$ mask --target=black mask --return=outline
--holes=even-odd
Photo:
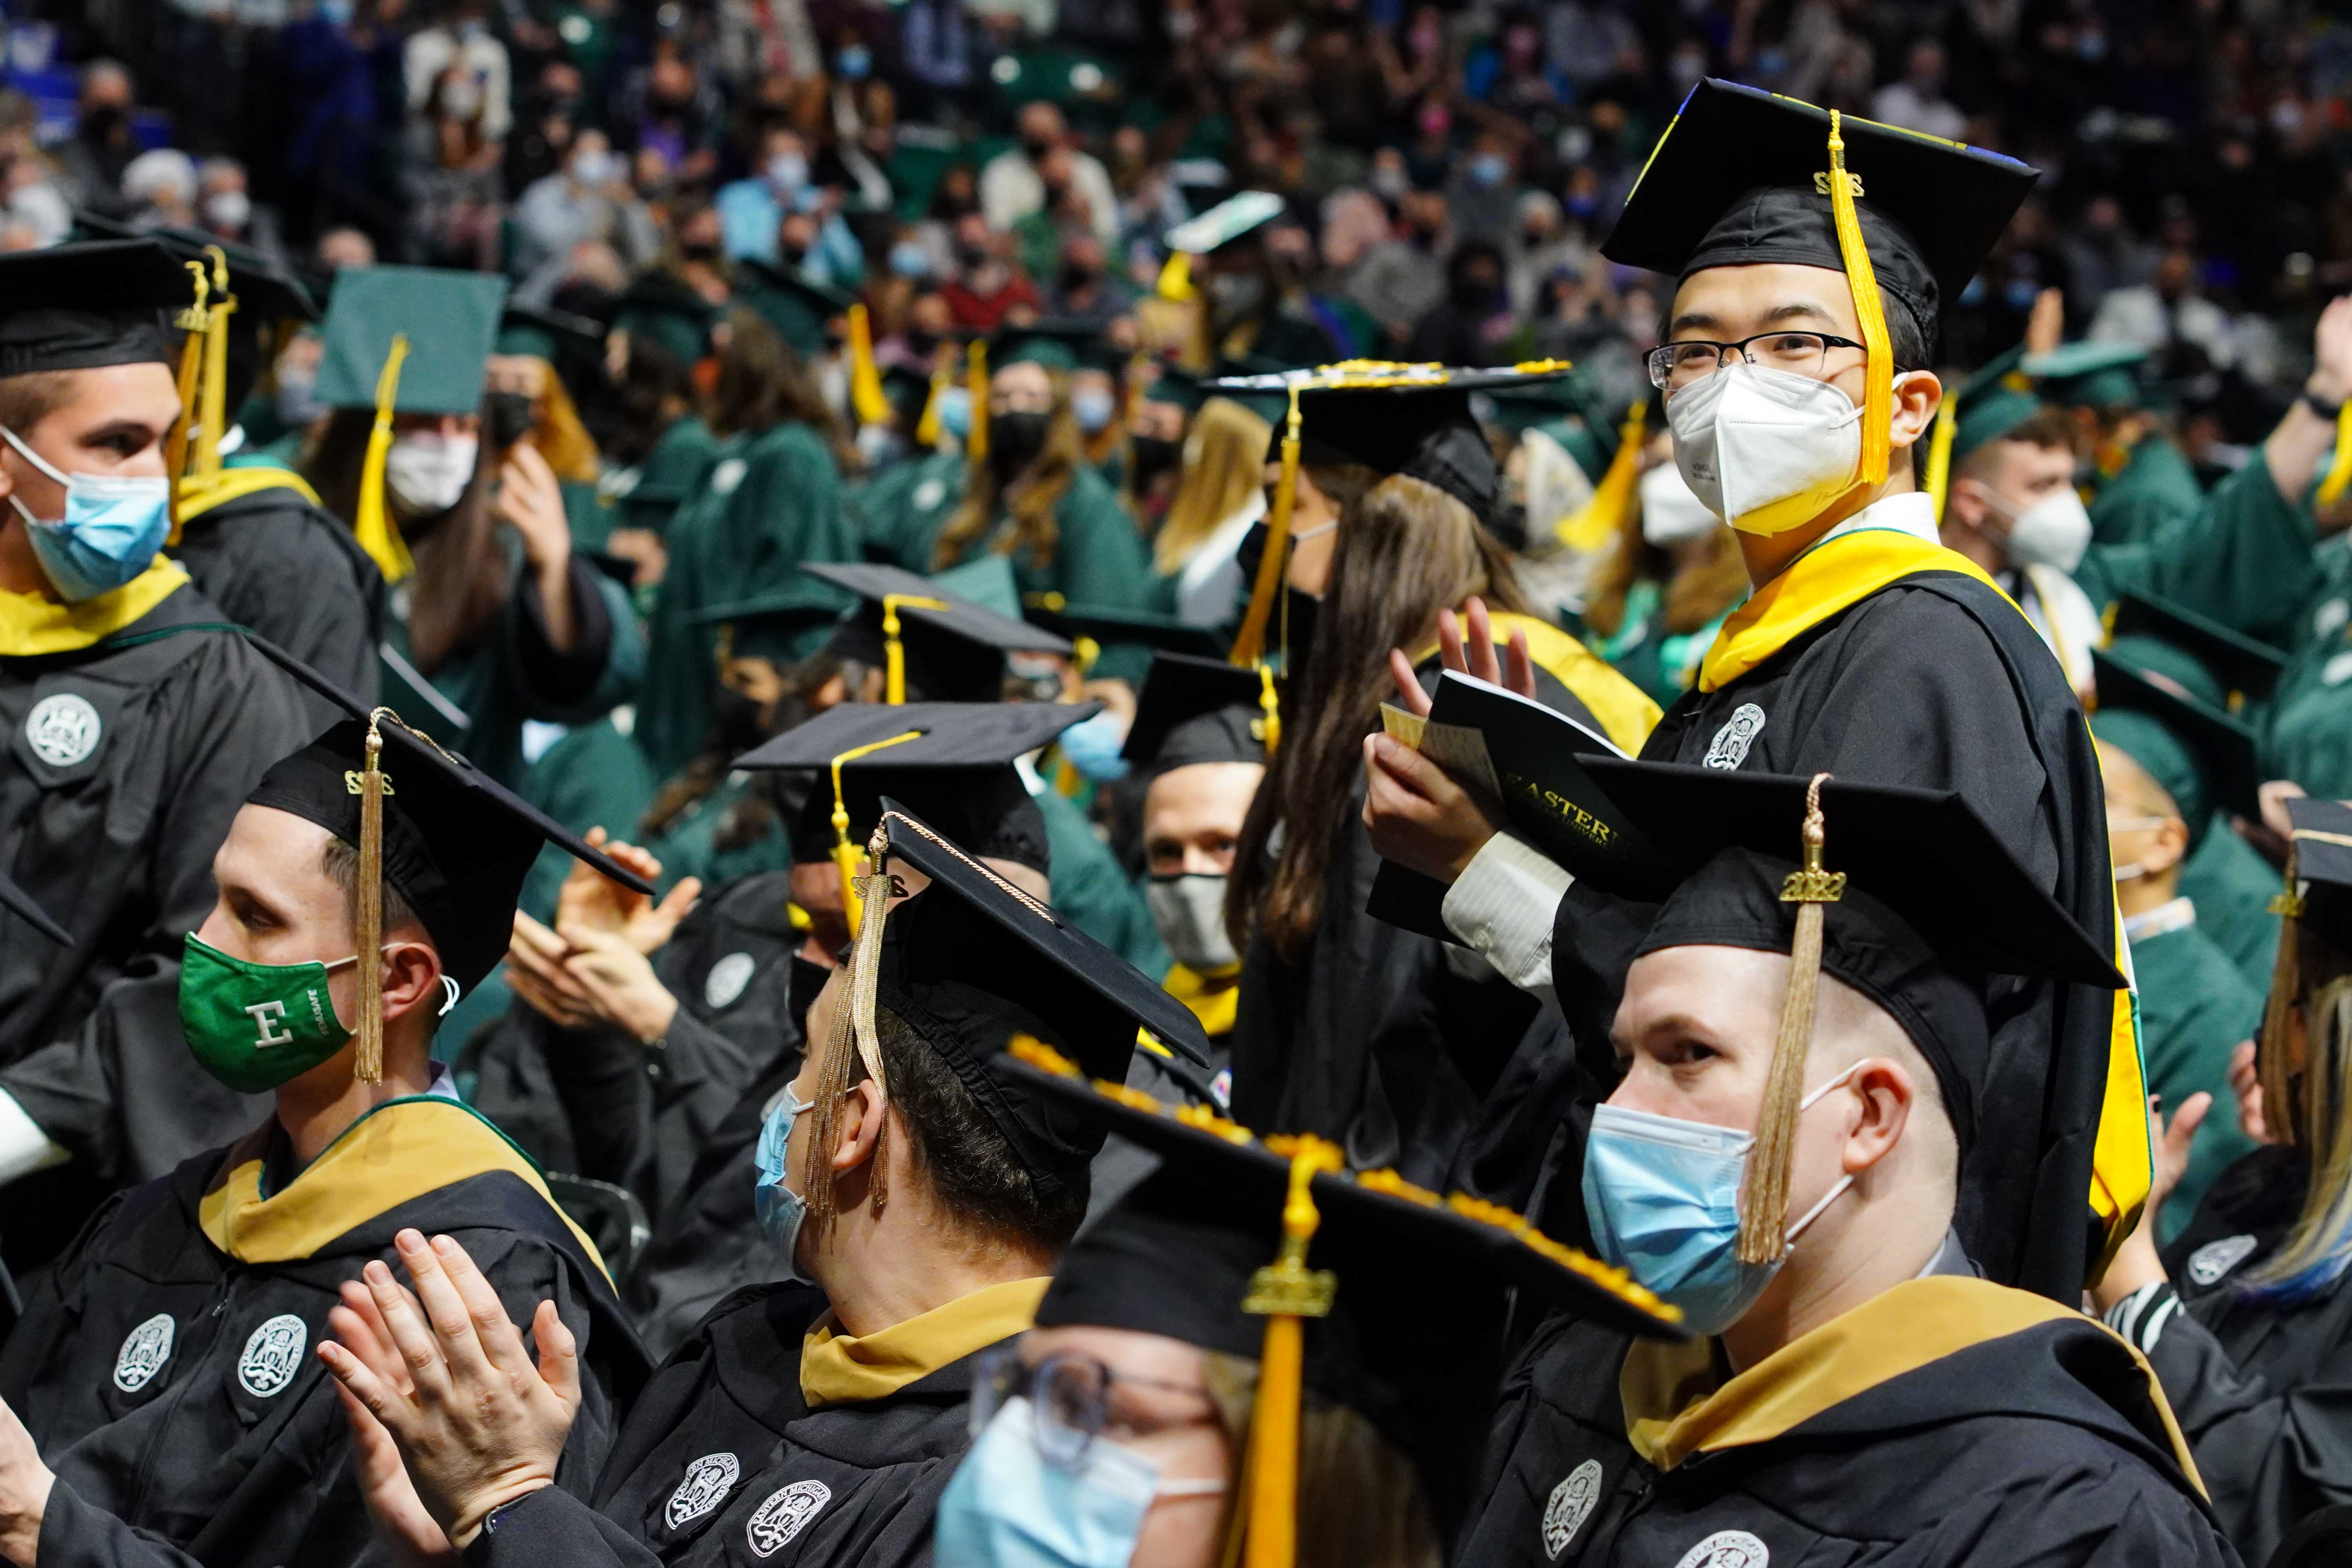
[[[1525,552],[1528,543],[1528,519],[1524,503],[1515,501],[1496,503],[1490,524],[1490,531],[1507,549],[1516,552]]]
[[[1453,284],[1449,293],[1455,310],[1465,313],[1481,312],[1492,310],[1498,289],[1493,282],[1482,277],[1460,279]]]
[[[122,108],[110,105],[101,105],[89,110],[82,115],[82,124],[86,132],[94,138],[105,141],[113,140],[128,131],[128,114]]]
[[[714,721],[719,743],[730,759],[746,752],[768,739],[766,708],[755,699],[722,683],[716,691]]]
[[[1001,479],[1008,479],[1024,469],[1041,454],[1052,418],[1047,413],[1020,412],[991,416],[988,425],[989,461]]]
[[[531,399],[525,395],[503,391],[487,393],[483,405],[483,427],[489,446],[495,448],[511,447],[533,427]]]
[[[706,264],[714,263],[719,260],[721,247],[715,242],[681,242],[679,246],[680,254],[685,259]]]
[[[1130,439],[1130,460],[1135,488],[1139,490],[1149,487],[1157,477],[1174,468],[1181,460],[1182,442],[1165,437],[1134,435]]]
[[[1053,140],[1041,138],[1023,138],[1022,142],[1024,152],[1033,163],[1041,161],[1053,151],[1055,144]]]

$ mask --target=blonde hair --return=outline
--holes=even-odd
[[[2267,1032],[2260,1049],[2273,1057],[2301,1037],[2300,1071],[2293,1061],[2273,1059],[2262,1063],[2265,1117],[2284,1142],[2302,1152],[2308,1172],[2301,1211],[2283,1246],[2241,1279],[2242,1292],[2284,1305],[2307,1299],[2332,1285],[2352,1262],[2352,963],[2296,921],[2287,921],[2281,941],[2295,944],[2301,1006],[2290,1006],[2284,1028]]]
[[[599,478],[599,453],[560,376],[550,363],[534,355],[529,357],[539,366],[543,378],[540,399],[543,413],[528,438],[561,480],[593,483]]]
[[[942,527],[934,547],[931,570],[938,571],[962,563],[985,541],[994,526],[1000,505],[1010,513],[1014,527],[998,552],[1010,556],[1025,555],[1031,563],[1042,569],[1054,562],[1060,543],[1056,509],[1086,459],[1083,435],[1071,409],[1069,380],[1066,375],[1049,371],[1053,392],[1047,435],[1038,456],[1009,484],[1001,484],[995,468],[985,457],[967,459],[964,500]]]
[[[1184,440],[1179,480],[1153,548],[1154,570],[1164,577],[1178,574],[1217,527],[1247,504],[1249,495],[1263,489],[1265,457],[1273,428],[1264,418],[1234,400],[1217,396],[1204,403]]]

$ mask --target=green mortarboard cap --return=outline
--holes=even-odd
[[[2305,905],[2296,923],[2324,931],[2339,952],[2352,952],[2352,808],[2340,802],[2317,797],[2297,797],[2287,800],[2298,879],[2304,884]]]
[[[1022,596],[1010,558],[991,552],[929,575],[928,581],[948,595],[967,601],[1008,620],[1023,618]]]
[[[576,353],[600,354],[606,330],[594,320],[551,308],[527,306],[509,301],[503,311],[500,326],[492,352],[499,354],[530,355],[555,363],[567,348]]]
[[[1211,253],[1260,228],[1284,212],[1286,204],[1279,195],[1260,191],[1244,191],[1168,230],[1163,241],[1171,251],[1196,255]]]
[[[2133,667],[2157,684],[2217,709],[2229,709],[2229,694],[2219,677],[2204,663],[2178,644],[2147,633],[2112,636],[2105,649],[2114,658]]]
[[[1220,658],[1226,645],[1214,629],[1170,616],[1066,602],[1057,605],[1038,605],[1024,607],[1024,617],[1072,639],[1087,637],[1099,645],[1136,645],[1160,651],[1187,654],[1208,658]]]
[[[2001,353],[1975,373],[1952,394],[1957,415],[1950,459],[1955,465],[1981,447],[2010,435],[2036,416],[2044,405],[2030,387],[2020,367],[2024,355],[2021,344]]]
[[[820,633],[839,621],[842,612],[839,597],[815,584],[796,583],[787,589],[750,599],[717,605],[696,612],[688,618],[695,625],[732,626],[730,651],[740,656],[764,658],[780,667],[799,661],[813,642],[822,642]]]
[[[5,320],[0,320],[0,376],[145,363],[175,363],[173,316],[194,300],[192,279],[163,246],[151,239],[71,244],[0,255],[0,298],[7,301]]]
[[[406,335],[409,349],[400,370],[394,409],[400,413],[465,415],[478,410],[484,392],[484,366],[495,341],[508,283],[498,275],[425,268],[382,266],[340,271],[322,329],[323,354],[315,386],[320,402],[331,407],[371,407],[394,336]]]
[[[1605,443],[1602,430],[1587,419],[1557,419],[1528,426],[1520,437],[1540,435],[1559,446],[1582,470],[1588,479],[1597,485],[1612,462],[1619,440],[1614,428],[1607,430]]]
[[[648,273],[635,279],[618,300],[613,324],[614,329],[626,331],[633,338],[655,341],[688,367],[709,355],[711,325],[722,312],[681,279],[667,273]]]
[[[1197,374],[1172,366],[1161,366],[1154,380],[1141,393],[1142,401],[1165,404],[1183,409],[1188,415],[1196,412],[1206,399],[1201,389],[1202,379]]]
[[[2115,637],[2154,638],[2179,648],[2210,671],[2218,691],[2192,690],[2189,693],[2234,711],[2245,701],[2267,701],[2284,671],[2288,657],[2280,650],[2186,607],[2152,595],[2126,593],[2118,598],[2112,628]]]
[[[1156,654],[1146,675],[1121,756],[1150,770],[1152,775],[1195,763],[1223,762],[1265,763],[1263,706],[1264,679],[1258,668],[1234,666],[1223,659],[1163,651]]]
[[[1094,362],[1102,335],[1102,327],[1097,322],[1045,319],[1016,326],[1007,325],[993,334],[988,350],[991,370],[1019,363],[1034,363],[1049,370],[1066,374]]]
[[[749,258],[739,261],[738,302],[748,307],[768,321],[803,360],[824,355],[829,345],[828,323],[845,314],[856,300],[849,291],[808,281],[793,272]]]
[[[2043,396],[2052,403],[2068,406],[2097,408],[2138,404],[2143,395],[2137,368],[2149,358],[2147,349],[2130,343],[2077,341],[2041,354],[2024,356],[2019,368],[2038,382]]]
[[[1813,105],[1723,80],[1706,78],[1695,86],[1654,150],[1601,251],[1609,260],[1679,278],[1714,267],[1776,263],[1845,270],[1827,191],[1830,115]],[[1846,171],[1862,182],[1855,211],[1881,293],[1906,307],[1933,351],[1939,307],[1956,299],[1991,249],[2038,177],[2036,170],[2006,156],[1846,115],[1842,121]]]
[[[2098,704],[2090,720],[2094,733],[2136,758],[2176,800],[2195,843],[2216,807],[2252,819],[2260,816],[2258,743],[2253,731],[2223,710],[2172,689],[2169,682],[2158,679],[2105,649],[2092,650]],[[2151,727],[2162,731],[2162,740],[2151,741],[2146,731]]]

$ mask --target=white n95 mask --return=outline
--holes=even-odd
[[[2061,486],[2022,510],[2011,515],[2004,544],[2005,552],[2016,564],[2047,566],[2070,574],[2077,567],[2092,539],[2093,524],[2082,500],[2071,486]]]
[[[1834,385],[1808,377],[1739,362],[1706,376],[1666,400],[1679,473],[1696,496],[1735,530],[1761,536],[1782,533],[1808,523],[1855,484],[1860,468],[1862,409]]]
[[[1656,465],[1643,474],[1639,482],[1643,542],[1654,547],[1666,549],[1708,536],[1723,521],[1685,482],[1676,463]]]

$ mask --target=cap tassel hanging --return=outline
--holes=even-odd
[[[2329,467],[2316,491],[2316,503],[2324,507],[2333,506],[2352,484],[2352,401],[2348,401],[2338,410],[2334,454]]]
[[[1865,351],[1865,390],[1861,434],[1862,447],[1859,482],[1868,486],[1885,482],[1890,464],[1893,366],[1890,342],[1882,300],[1854,204],[1860,179],[1846,173],[1841,111],[1830,110],[1829,172],[1816,180],[1830,196],[1842,259],[1846,269]]]
[[[1936,517],[1940,521],[1944,514],[1949,487],[1952,455],[1957,432],[1958,405],[1954,397],[1947,395],[1940,404],[1928,450],[1923,486],[1930,500]]]
[[[974,461],[985,460],[989,453],[988,406],[990,377],[985,342],[977,339],[969,345],[967,353],[967,384],[971,400],[968,434],[965,439],[965,454]]]
[[[852,304],[847,312],[847,333],[851,353],[850,395],[854,411],[861,425],[887,425],[892,414],[875,360],[870,320],[864,303]]]
[[[2282,892],[2272,899],[2267,908],[2282,921],[2273,974],[2257,1050],[2257,1074],[2263,1099],[2264,1118],[2273,1138],[2291,1147],[2297,1143],[2297,1117],[2294,1114],[2291,1033],[2302,983],[2300,922],[2307,909],[2300,889],[2297,845],[2290,836]]]
[[[1780,1258],[1786,1248],[1788,1183],[1815,1012],[1826,905],[1842,898],[1847,875],[1824,871],[1822,862],[1826,826],[1820,802],[1822,784],[1832,775],[1815,773],[1809,785],[1803,830],[1803,868],[1786,878],[1780,899],[1799,905],[1787,992],[1747,1175],[1740,1191],[1740,1230],[1736,1255],[1742,1264],[1764,1264]]]
[[[1637,483],[1648,408],[1645,398],[1632,405],[1619,432],[1619,444],[1602,478],[1586,505],[1560,520],[1554,532],[1562,545],[1580,553],[1591,553],[1609,543],[1621,529]]]
[[[192,276],[194,302],[175,317],[175,324],[184,334],[177,376],[177,391],[181,412],[167,438],[165,458],[166,475],[173,482],[173,520],[168,542],[177,543],[180,536],[179,489],[185,474],[190,426],[199,418],[197,404],[209,316],[210,279],[201,260],[183,263]]]
[[[835,804],[830,820],[837,839],[831,854],[839,877],[846,921],[853,938],[859,936],[862,926],[862,903],[857,869],[858,848],[848,837],[849,817],[841,773],[844,764],[880,750],[919,738],[922,731],[909,730],[896,736],[854,748],[834,758],[830,768]]]
[[[1280,592],[1285,571],[1300,463],[1301,439],[1300,388],[1294,384],[1289,390],[1288,408],[1282,443],[1278,483],[1268,520],[1268,531],[1244,622],[1229,654],[1229,663],[1244,667],[1263,663],[1267,626]]]
[[[361,473],[353,525],[356,542],[374,560],[389,584],[403,581],[415,571],[413,560],[389,513],[384,498],[384,473],[393,439],[392,425],[402,365],[409,349],[406,334],[394,336],[376,388],[373,422]]]
[[[392,780],[381,770],[382,720],[398,717],[391,709],[378,708],[371,713],[365,740],[363,770],[345,774],[346,787],[360,798],[360,818],[358,882],[355,896],[355,946],[358,956],[358,1024],[356,1027],[353,1074],[356,1082],[378,1084],[383,1079],[383,1040],[382,952],[383,797],[393,791]]]
[[[942,432],[941,405],[944,395],[953,383],[951,351],[942,344],[940,351],[936,353],[925,404],[918,421],[914,435],[914,442],[919,447],[928,450],[937,448]]]
[[[1258,737],[1270,759],[1280,743],[1281,727],[1277,689],[1271,668],[1262,659],[1256,667],[1260,680],[1259,702],[1261,712]]]
[[[229,318],[237,309],[237,300],[227,292],[229,279],[225,255],[218,246],[205,247],[212,263],[214,300],[208,309],[204,341],[204,363],[193,470],[197,479],[210,479],[221,470],[220,446],[229,412],[226,406]]]
[[[1296,1556],[1298,1448],[1304,1365],[1304,1320],[1328,1315],[1336,1294],[1336,1275],[1306,1268],[1307,1252],[1320,1222],[1310,1184],[1317,1172],[1339,1172],[1346,1163],[1339,1146],[1310,1135],[1267,1139],[1266,1147],[1290,1155],[1289,1185],[1282,1216],[1284,1237],[1276,1261],[1255,1273],[1242,1310],[1267,1318],[1246,1457],[1243,1568],[1292,1568]]]
[[[899,608],[904,607],[945,610],[949,606],[940,599],[918,595],[889,595],[884,596],[882,626],[886,658],[885,703],[894,706],[902,705],[906,702],[904,658]]]
[[[810,1213],[823,1225],[836,1213],[829,1154],[837,1146],[844,1104],[859,1081],[859,1066],[873,1081],[881,1105],[888,1104],[889,1091],[876,1025],[881,940],[895,881],[887,869],[887,830],[878,822],[866,846],[870,872],[857,880],[857,898],[873,909],[873,918],[859,924],[846,972],[847,1004],[836,1008],[811,1121],[803,1184]],[[868,1200],[877,1208],[887,1201],[881,1132],[877,1132],[868,1173]]]

